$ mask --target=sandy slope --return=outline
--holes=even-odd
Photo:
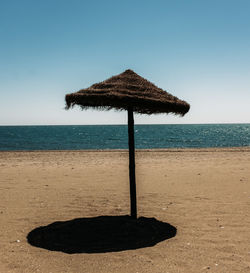
[[[104,151],[100,152],[86,151],[0,152],[0,273],[15,272],[19,273],[28,272],[57,273],[70,272],[74,273],[85,272],[167,272],[171,273],[178,272],[250,272],[250,148],[236,148],[234,149],[220,149],[141,151],[136,153],[136,163],[138,198],[138,214],[148,217],[155,217],[159,220],[169,223],[177,228],[177,235],[152,247],[117,252],[94,254],[69,254],[33,247],[27,243],[26,236],[34,228],[57,221],[69,220],[74,218],[104,215],[123,215],[129,213],[128,156],[126,151]]]

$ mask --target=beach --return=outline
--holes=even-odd
[[[170,273],[189,272],[250,272],[250,148],[245,148],[136,150],[136,167],[138,216],[153,217],[160,221],[168,223],[177,229],[177,235],[154,246],[108,253],[85,253],[69,254],[58,251],[51,251],[30,245],[26,238],[30,231],[41,226],[45,226],[57,221],[63,221],[79,218],[107,215],[129,215],[129,190],[128,151],[122,150],[92,151],[40,151],[0,152],[0,273],[12,272],[23,273],[40,272],[44,273],[115,272],[158,272]]]

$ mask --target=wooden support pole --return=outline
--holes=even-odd
[[[136,195],[136,187],[135,168],[135,153],[134,134],[134,123],[133,112],[133,108],[128,108],[128,127],[129,147],[129,168],[130,188],[130,201],[131,207],[130,205],[131,211],[131,217],[135,219],[137,218],[137,214]]]

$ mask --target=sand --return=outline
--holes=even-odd
[[[152,217],[172,225],[178,230],[176,236],[150,247],[114,252],[87,254],[88,253],[69,254],[57,251],[52,251],[32,246],[27,241],[26,236],[32,230],[40,226],[45,226],[53,222],[104,215],[125,215],[129,213],[128,155],[126,151],[46,151],[24,152],[0,152],[0,273],[16,272],[20,273],[27,272],[57,273],[70,272],[75,273],[86,272],[90,273],[95,272],[158,272],[170,273],[181,272],[250,272],[250,148],[232,148],[230,149],[202,149],[136,151],[136,161],[138,212],[139,216]]]

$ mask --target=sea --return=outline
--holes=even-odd
[[[74,125],[54,126],[0,126],[0,151],[13,151],[24,150],[28,151],[39,150],[94,150],[117,149],[128,149],[128,130],[127,125]],[[221,147],[241,147],[250,146],[250,124],[194,124],[176,125],[135,125],[135,145],[136,149],[152,149],[175,148],[198,148]]]

